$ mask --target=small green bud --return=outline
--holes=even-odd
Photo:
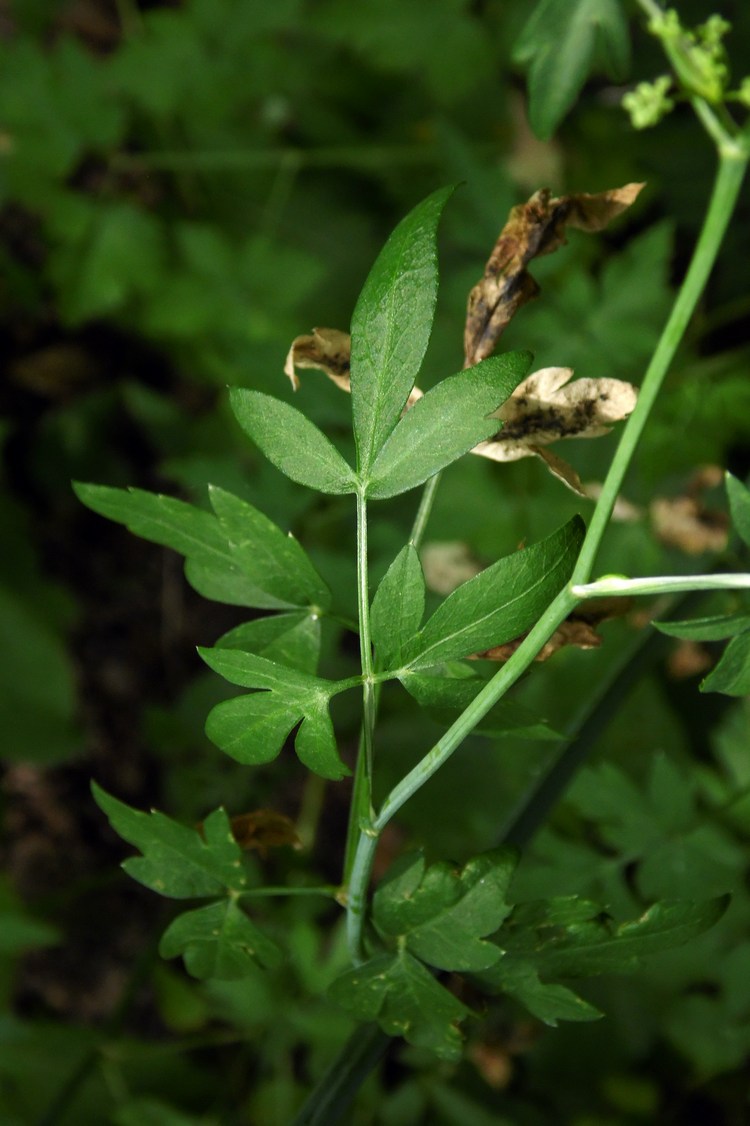
[[[674,108],[674,100],[667,95],[672,83],[671,77],[666,75],[659,77],[652,82],[643,82],[638,84],[633,91],[626,93],[622,99],[622,107],[629,113],[634,129],[642,129],[654,126]]]

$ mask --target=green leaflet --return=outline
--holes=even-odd
[[[415,487],[500,430],[500,422],[490,416],[511,394],[528,372],[531,362],[530,353],[515,352],[491,357],[469,369],[442,381],[408,410],[384,443],[367,476],[366,495],[373,499],[390,497]]]
[[[347,972],[334,981],[329,990],[330,999],[362,1021],[376,1021],[387,1035],[401,1036],[414,1045],[432,1050],[443,1059],[458,1060],[461,1054],[462,1038],[457,1024],[471,1014],[471,1010],[439,984],[428,970],[404,949],[396,954],[378,957],[361,966]]]
[[[570,577],[583,535],[583,523],[579,517],[574,518],[544,540],[498,561],[458,588],[441,604],[422,629],[403,648],[403,662],[412,669],[419,669],[486,650],[511,640],[530,628]]]
[[[295,727],[301,723],[295,739],[295,749],[300,760],[314,772],[333,780],[341,779],[350,772],[339,756],[335,736],[328,712],[330,697],[350,684],[323,680],[248,652],[225,648],[199,649],[200,654],[209,666],[232,683],[259,691],[222,702],[212,709],[205,724],[208,737],[230,756],[243,763],[256,765],[270,762],[278,756],[285,741]]]
[[[484,987],[504,991],[507,983],[525,979],[530,969],[542,979],[570,978],[631,971],[648,955],[681,945],[713,926],[724,913],[729,903],[728,895],[703,901],[662,902],[653,905],[639,919],[617,924],[596,905],[573,898],[523,904],[516,907],[493,939],[504,951],[504,957],[487,970],[475,975]]]
[[[700,641],[719,641],[750,630],[750,615],[744,614],[719,615],[703,618],[672,622],[656,622],[652,623],[659,631],[671,637]]]
[[[627,21],[618,0],[540,0],[526,24],[514,48],[513,57],[516,62],[528,65],[529,120],[534,131],[541,139],[548,140],[574,103],[591,71],[602,71],[615,81],[622,81],[627,75],[630,64],[630,47]]]
[[[267,590],[288,605],[299,605],[301,594],[308,603],[327,608],[330,604],[330,592],[297,540],[290,534],[286,534],[258,510],[245,501],[216,486],[209,486],[209,497],[223,534],[230,546],[234,558],[244,573],[263,589]]]
[[[114,829],[121,837],[141,850],[142,856],[126,860],[121,867],[140,883],[170,898],[188,898],[217,896],[227,890],[240,891],[247,889],[247,881],[240,849],[232,834],[228,817],[223,809],[214,810],[204,821],[202,834],[195,829],[181,825],[158,811],[147,813],[132,808],[109,795],[96,784],[92,783],[93,796]]]
[[[410,694],[436,721],[448,726],[455,720],[458,714],[466,709],[486,683],[479,677],[472,674],[467,668],[456,663],[451,668],[461,670],[458,675],[439,675],[444,667],[421,674],[405,673],[400,678],[402,685]],[[495,704],[474,729],[473,734],[492,736],[510,733],[517,737],[544,740],[557,740],[564,738],[534,712],[513,700],[503,698]]]
[[[727,493],[729,501],[732,524],[745,545],[750,547],[750,492],[733,474],[727,473],[725,479]]]
[[[371,612],[371,637],[376,650],[379,665],[384,668],[395,665],[399,662],[402,645],[416,633],[423,617],[425,600],[425,582],[417,552],[411,544],[407,544],[396,557],[381,581],[372,603]]]
[[[398,421],[417,376],[430,336],[438,285],[436,249],[436,230],[441,213],[454,188],[446,187],[433,193],[413,209],[395,228],[372,267],[358,299],[352,316],[351,387],[354,430],[357,446],[359,472],[366,475],[384,443]]]
[[[221,489],[212,489],[211,496],[217,516],[180,500],[137,489],[122,489],[79,483],[73,486],[80,500],[99,514],[125,525],[137,535],[175,550],[186,556],[186,574],[192,586],[206,597],[233,604],[268,609],[286,609],[316,605],[326,609],[330,604],[330,592],[301,547],[254,507]]]
[[[272,615],[244,623],[225,634],[216,642],[217,647],[239,649],[251,652],[305,673],[314,674],[317,668],[321,641],[321,624],[317,614],[300,611]]]
[[[580,997],[567,987],[556,983],[542,982],[533,962],[514,959],[502,965],[495,977],[496,988],[519,1001],[530,1013],[549,1026],[556,1027],[559,1020],[578,1021],[590,1021],[600,1019],[604,1014]]]
[[[719,692],[732,696],[744,696],[750,693],[750,630],[746,630],[730,641],[717,665],[700,684],[700,692]]]
[[[681,622],[654,623],[661,632],[671,636],[700,641],[714,641],[731,638],[717,664],[701,683],[700,692],[718,692],[732,696],[741,697],[750,693],[750,616],[741,612],[732,615],[720,616]],[[750,491],[736,478],[727,472],[725,480],[732,522],[742,542],[750,548]]]
[[[163,958],[173,958],[182,954],[187,971],[198,979],[238,980],[246,977],[257,965],[272,968],[279,964],[282,956],[279,947],[254,925],[234,899],[227,898],[181,914],[169,926],[161,938],[159,952]]]
[[[230,403],[240,425],[271,463],[292,480],[324,493],[344,494],[356,491],[356,478],[353,470],[324,434],[298,410],[285,402],[260,392],[234,387],[230,393]]]
[[[501,957],[503,951],[482,939],[496,930],[512,909],[505,897],[518,858],[511,849],[499,849],[476,856],[460,870],[445,861],[426,868],[422,854],[403,857],[379,887],[374,897],[373,918],[379,932],[424,961],[439,969],[460,971],[479,970],[489,967]]]

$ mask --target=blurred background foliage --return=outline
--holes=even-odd
[[[282,366],[292,338],[318,324],[347,328],[353,303],[375,254],[397,219],[437,185],[463,181],[441,229],[442,288],[422,385],[461,368],[464,304],[511,206],[538,188],[591,192],[647,180],[637,207],[603,236],[571,235],[568,247],[532,267],[543,295],[516,318],[504,342],[583,375],[640,380],[699,228],[715,157],[686,107],[649,133],[636,134],[617,105],[624,89],[594,76],[553,141],[537,141],[526,121],[523,75],[510,56],[530,8],[523,0],[174,0],[18,0],[0,5],[0,317],[5,370],[1,387],[0,728],[3,733],[4,881],[0,887],[0,1119],[5,1123],[283,1126],[351,1029],[322,996],[343,955],[335,920],[303,899],[285,904],[268,925],[285,928],[291,958],[282,971],[240,983],[197,985],[154,952],[169,909],[117,873],[121,852],[87,793],[91,775],[125,799],[194,822],[222,802],[234,813],[269,805],[296,818],[305,848],[260,856],[269,884],[339,876],[348,794],[313,777],[304,790],[292,759],[249,772],[222,758],[202,732],[206,711],[226,691],[193,654],[239,620],[232,608],[205,603],[184,584],[178,559],[81,509],[70,491],[71,478],[140,486],[204,501],[208,480],[247,498],[301,538],[337,590],[354,603],[351,506],[292,486],[245,444],[226,406],[226,385],[239,384],[290,397]],[[716,659],[712,647],[650,641],[638,610],[605,627],[601,650],[561,652],[519,686],[518,696],[563,732],[577,730],[620,667],[628,683],[592,742],[590,763],[522,860],[516,895],[580,894],[603,897],[615,915],[632,915],[654,898],[735,892],[731,911],[711,933],[627,979],[602,980],[586,994],[609,1015],[602,1023],[545,1030],[510,1006],[497,1006],[472,1028],[467,1060],[457,1068],[401,1046],[361,1093],[353,1123],[544,1125],[746,1122],[750,1002],[750,900],[746,891],[750,829],[747,701],[697,695],[698,676]],[[642,574],[744,564],[721,540],[725,508],[714,465],[748,477],[750,426],[747,260],[750,215],[746,197],[627,483],[628,517],[611,528],[600,569]],[[436,857],[463,858],[496,842],[521,796],[553,759],[556,743],[475,739],[408,806],[388,842],[394,854],[414,836]],[[469,457],[444,478],[427,539],[459,542],[479,565],[536,539],[585,506],[532,460],[504,467]],[[385,692],[379,751],[382,786],[396,779],[438,733],[394,690]],[[322,374],[306,372],[295,403],[345,444],[349,402]],[[402,544],[415,508],[410,495],[389,503],[371,531],[375,579]],[[681,541],[649,515],[653,497],[688,499],[700,527],[721,533]],[[603,478],[613,439],[562,450],[587,482]],[[633,83],[666,69],[632,9]],[[750,7],[725,0],[718,8],[734,25],[728,51],[738,64],[750,57]],[[352,668],[357,653],[333,630],[324,645],[329,671]],[[357,713],[347,697],[336,714],[345,753],[356,742]],[[706,18],[711,8],[686,0],[678,6],[686,23]]]

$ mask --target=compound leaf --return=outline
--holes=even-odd
[[[210,814],[203,823],[202,831],[179,824],[157,810],[149,813],[133,809],[92,783],[93,796],[114,829],[122,838],[140,849],[143,855],[126,860],[121,867],[139,882],[169,898],[190,898],[216,896],[228,890],[241,891],[247,887],[241,851],[232,833],[228,816],[222,808]]]
[[[528,630],[570,577],[583,535],[583,523],[579,516],[574,518],[540,543],[516,552],[498,561],[458,588],[441,604],[419,633],[403,649],[403,660],[411,669],[418,669],[485,651],[513,639]]]
[[[173,958],[182,954],[187,971],[197,979],[240,980],[259,965],[270,968],[277,966],[281,960],[281,952],[278,946],[254,925],[234,899],[227,898],[179,915],[169,926],[161,938],[159,952],[163,958]]]
[[[298,410],[285,402],[260,392],[235,387],[230,393],[231,406],[240,425],[272,464],[292,480],[324,493],[343,494],[356,491],[356,478],[353,470],[324,434]]]
[[[441,213],[454,188],[449,186],[433,193],[413,209],[396,227],[375,261],[357,301],[352,320],[351,367],[351,389],[354,426],[360,472],[368,472],[380,449],[398,421],[421,365],[430,335],[438,285],[436,246],[436,230]]]

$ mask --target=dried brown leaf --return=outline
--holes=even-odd
[[[321,327],[312,329],[312,334],[298,336],[293,341],[285,361],[284,370],[296,392],[299,386],[296,368],[321,370],[343,390],[348,392],[350,388],[350,367],[351,339],[349,334],[337,329]]]
[[[539,287],[526,268],[533,259],[553,252],[565,243],[565,228],[569,226],[588,232],[601,231],[613,219],[633,203],[644,185],[640,183],[631,183],[621,188],[594,194],[585,193],[553,198],[548,188],[537,191],[528,201],[513,208],[489,258],[482,279],[471,290],[468,301],[464,342],[466,365],[470,366],[492,354],[501,335],[517,310],[538,293]]]
[[[567,462],[543,448],[550,443],[567,438],[592,438],[607,434],[611,423],[624,419],[633,411],[638,393],[630,383],[610,378],[570,380],[573,373],[570,368],[550,367],[533,373],[517,387],[511,396],[495,414],[504,424],[497,435],[474,448],[472,452],[499,462],[507,462],[530,456],[540,457],[553,474],[579,495],[587,495],[578,475]]]
[[[544,662],[560,649],[569,646],[584,649],[593,649],[601,646],[602,639],[596,631],[597,626],[610,618],[624,615],[628,610],[632,600],[624,598],[601,598],[588,601],[574,611],[555,631],[536,656],[536,662]],[[504,644],[474,655],[472,659],[486,659],[501,663],[507,661],[528,635],[524,634]]]
[[[243,850],[257,850],[261,856],[266,856],[268,849],[288,845],[298,849],[301,843],[294,822],[285,815],[271,809],[259,809],[254,811],[232,817],[230,823],[233,836]]]

